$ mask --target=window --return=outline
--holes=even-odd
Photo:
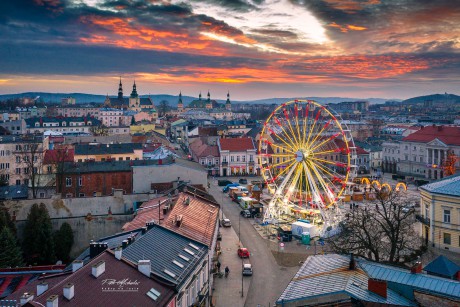
[[[16,168],[16,174],[19,174],[17,175],[21,174],[21,168]]]
[[[81,176],[79,176],[78,179],[78,184],[81,188],[83,181],[83,180]]]
[[[130,159],[130,157],[126,157],[126,161],[129,161]]]
[[[25,167],[24,170],[23,168],[24,174],[28,174],[29,172],[29,168]]]
[[[20,156],[16,156],[16,163],[20,163],[21,161],[21,157]]]
[[[29,179],[24,179],[24,185],[28,185],[29,183]]]
[[[246,157],[244,154],[242,157],[242,162],[245,162],[246,161]]]
[[[85,197],[85,194],[83,193],[79,193],[79,197]]]
[[[240,156],[236,156],[236,161],[239,162],[240,160]]]
[[[451,221],[451,214],[450,209],[444,209],[443,212],[443,222],[446,223],[450,223]]]
[[[21,180],[19,179],[16,180],[16,185],[21,185]]]
[[[72,178],[70,177],[66,177],[66,187],[71,187],[72,185]]]
[[[21,145],[16,145],[16,151],[22,150],[22,149]]]
[[[67,195],[66,193],[66,198],[72,198],[72,193],[68,193]]]
[[[44,192],[40,192],[39,194],[39,198],[45,198],[45,193]]]
[[[47,166],[47,170],[48,174],[52,173],[52,166]]]
[[[253,155],[249,155],[249,162],[253,162]]]
[[[230,156],[230,161],[233,162],[234,162],[234,156]]]
[[[449,233],[443,233],[443,243],[449,245],[451,244],[451,234]]]

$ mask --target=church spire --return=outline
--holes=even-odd
[[[210,99],[210,93],[208,89],[207,98],[208,102]]]
[[[201,100],[202,97],[201,92],[200,90],[199,96],[199,100]]]
[[[135,80],[134,79],[133,89],[130,97],[132,98],[136,98],[138,97],[138,93],[137,92]]]
[[[122,86],[121,77],[120,75],[120,79],[118,93],[118,98],[119,100],[123,99],[123,91]]]
[[[184,103],[182,101],[182,96],[181,91],[180,91],[178,103],[180,104]]]

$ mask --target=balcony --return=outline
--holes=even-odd
[[[222,165],[223,167],[227,167],[228,166],[228,162],[224,162],[223,160]]]
[[[420,222],[425,225],[430,226],[430,219],[426,218],[423,217],[423,216],[416,214],[416,220],[418,220]]]

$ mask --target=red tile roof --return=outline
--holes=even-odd
[[[194,142],[190,144],[190,151],[198,158],[211,156],[215,157],[219,157],[219,150],[217,145],[212,146],[212,145],[205,144],[202,139],[199,139],[194,141]]]
[[[244,151],[248,150],[255,149],[254,144],[252,138],[221,138],[220,140],[219,138],[220,146],[221,150],[227,150],[236,152],[240,151]]]
[[[46,305],[47,298],[51,295],[58,295],[59,306],[166,306],[170,303],[174,296],[174,292],[171,288],[140,273],[136,266],[124,260],[117,260],[110,250],[102,253],[86,265],[74,273],[69,275],[64,279],[50,288],[41,295],[34,298],[34,301]],[[126,279],[131,282],[136,281],[138,285],[124,286],[125,289],[130,288],[134,288],[129,291],[111,291],[107,289],[114,288],[118,288],[118,286],[111,286],[103,282],[106,280],[122,281]],[[96,279],[92,274],[92,266],[101,261],[105,261],[105,271]],[[63,293],[63,287],[69,283],[74,284],[74,297],[70,301],[64,298]],[[146,293],[153,288],[161,294],[156,301],[152,300]]]
[[[447,145],[451,145],[460,146],[460,127],[440,126],[436,126],[426,126],[404,138],[402,141],[424,143],[428,143],[437,138],[438,139]]]
[[[173,208],[163,215],[163,205],[159,215],[162,218],[161,225],[177,233],[207,245],[211,246],[213,240],[215,228],[217,224],[219,208],[219,205],[203,198],[190,192],[181,192],[178,196],[172,200],[174,204]],[[123,226],[123,231],[128,231],[142,227],[148,222],[152,221],[158,221],[158,215],[159,213],[157,204],[160,198],[156,198],[146,203],[142,206],[143,210],[139,210],[135,218],[131,222],[127,223]],[[182,225],[179,227],[174,223],[176,216],[182,215]],[[186,204],[186,198],[189,198],[189,204]],[[167,196],[161,199],[167,200]]]

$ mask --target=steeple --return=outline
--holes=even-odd
[[[229,92],[228,91],[227,98],[225,106],[225,109],[229,111],[231,111],[231,105]]]
[[[138,97],[138,93],[137,93],[135,80],[134,79],[133,89],[130,97],[132,98],[136,98]]]
[[[199,100],[201,100],[202,94],[201,96],[201,92],[200,90],[199,96]]]
[[[123,99],[123,91],[122,86],[121,77],[120,75],[120,79],[118,93],[118,99],[121,100]]]
[[[182,104],[183,103],[182,100],[182,96],[180,91],[179,97],[178,104]]]
[[[230,96],[228,91],[227,97],[226,104],[230,104],[231,103],[230,100]]]
[[[209,89],[207,95],[207,100],[210,101],[210,96]]]

